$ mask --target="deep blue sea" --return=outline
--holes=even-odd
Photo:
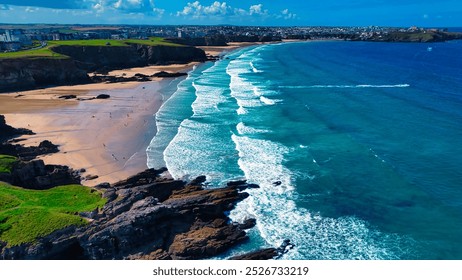
[[[462,259],[462,41],[428,44],[322,41],[253,46],[227,54],[222,60],[203,64],[190,73],[156,115],[158,132],[148,149],[148,166],[157,168],[165,165],[174,177],[181,178],[207,175],[209,187],[217,187],[229,180],[243,178],[260,185],[261,189],[249,190],[250,197],[239,204],[229,215],[235,222],[253,217],[257,219],[257,226],[249,231],[250,241],[227,253],[223,257],[264,247],[280,245],[284,239],[290,239],[296,246],[283,257],[289,259]]]

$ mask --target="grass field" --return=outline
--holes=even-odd
[[[0,173],[11,173],[11,170],[13,165],[17,160],[15,157],[6,155],[0,155]],[[1,204],[1,200],[0,202]]]
[[[157,37],[153,37],[146,40],[131,39],[123,40],[107,40],[103,39],[85,40],[54,41],[48,41],[47,46],[41,49],[31,50],[26,50],[14,52],[0,53],[0,59],[15,58],[41,58],[45,57],[58,59],[67,58],[67,56],[63,55],[57,53],[52,51],[53,46],[88,46],[111,47],[125,47],[131,44],[137,44],[153,46],[184,46],[166,41],[162,38]]]
[[[31,50],[26,50],[14,52],[0,53],[0,59],[4,59],[25,58],[41,58],[45,57],[55,59],[60,59],[67,58],[67,56],[53,52],[54,51],[50,50],[50,46],[48,46],[41,49]]]
[[[105,204],[106,200],[101,197],[101,193],[85,186],[77,185],[60,186],[47,190],[29,190],[16,187],[0,182],[0,240],[7,242],[8,246],[13,246],[25,243],[33,243],[37,238],[45,236],[57,230],[72,225],[82,226],[88,222],[75,213],[94,210],[101,207]]]

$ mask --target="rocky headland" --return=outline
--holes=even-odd
[[[112,184],[104,183],[94,187],[107,201],[103,208],[89,212],[75,213],[88,220],[88,225],[81,227],[69,226],[42,237],[32,243],[10,246],[5,242],[0,241],[0,259],[183,259],[203,259],[218,255],[249,238],[245,230],[255,226],[257,220],[250,218],[242,224],[232,222],[226,214],[240,201],[248,197],[247,188],[258,188],[258,186],[241,181],[231,182],[222,188],[208,189],[204,187],[205,175],[189,182],[169,178],[161,175],[168,170],[164,169],[159,170],[149,169],[125,180]],[[0,174],[0,180],[20,187],[32,189],[47,189],[59,185],[79,183],[85,170],[73,170],[65,166],[45,165],[42,160],[36,159],[38,155],[49,152],[58,152],[58,148],[51,143],[46,143],[38,147],[24,147],[10,140],[0,144],[0,154],[4,153],[20,158],[13,167],[10,174]],[[283,254],[287,247],[292,245],[287,241],[277,249],[263,249],[234,259],[264,259],[275,258]],[[0,115],[0,132],[10,131],[10,137],[18,136],[29,130],[17,130],[7,125]],[[24,149],[28,149],[27,157],[20,156]]]

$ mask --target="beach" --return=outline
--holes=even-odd
[[[82,174],[85,179],[82,183],[88,186],[93,186],[103,182],[113,183],[128,177],[146,169],[146,148],[156,132],[154,115],[163,103],[162,89],[174,79],[157,79],[147,82],[103,83],[56,87],[20,92],[0,94],[0,114],[4,114],[8,123],[14,126],[28,128],[37,134],[30,136],[23,136],[21,144],[28,146],[37,146],[42,140],[48,140],[59,146],[60,152],[55,154],[47,155],[40,158],[47,164],[54,164],[65,165],[77,170],[85,169]],[[178,72],[188,72],[197,62],[183,65],[151,66],[142,68],[124,69],[110,72],[109,75],[130,77],[137,73],[151,75],[159,71]],[[110,94],[110,99],[77,100],[95,97],[100,94]],[[76,95],[77,99],[62,99],[58,97],[71,94]]]
[[[146,149],[156,133],[155,114],[167,97],[162,94],[165,87],[175,79],[154,78],[153,82],[143,82],[100,83],[52,87],[33,90],[0,94],[0,114],[5,115],[6,121],[14,127],[22,127],[32,130],[36,135],[20,137],[22,145],[29,146],[37,146],[42,140],[48,140],[59,146],[60,152],[40,157],[46,164],[66,165],[76,170],[82,170],[83,185],[94,186],[103,182],[114,183],[147,169]],[[162,71],[174,73],[191,71],[198,62],[185,64],[159,65],[110,71],[108,75],[129,78],[136,74],[149,75]],[[201,47],[208,55],[216,56],[247,45],[249,43],[236,43],[221,47]],[[100,94],[110,94],[110,99],[77,100],[94,98]],[[74,95],[78,98],[68,99],[59,98],[68,95]]]

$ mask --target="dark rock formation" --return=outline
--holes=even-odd
[[[65,59],[42,58],[37,58],[33,59],[27,58],[18,58],[16,59],[2,59],[0,65],[0,92],[24,90],[53,85],[64,85],[88,83],[90,81],[88,76],[84,70],[80,69],[72,59],[64,58]]]
[[[192,61],[203,62],[207,60],[205,52],[201,49],[193,47],[186,47],[188,46],[181,47],[159,46],[134,45],[139,55],[145,60],[147,64],[153,64],[162,65],[178,63],[182,64],[185,63],[194,62]]]
[[[6,124],[4,115],[0,115],[0,143],[12,137],[27,134],[27,135],[31,135],[34,133],[33,132],[27,129],[19,128],[14,128]]]
[[[75,99],[78,97],[75,95],[62,95],[64,96],[59,96],[60,99],[67,99],[65,100],[71,99]]]
[[[154,77],[167,78],[171,78],[183,76],[187,76],[189,74],[180,72],[171,73],[163,71],[161,71],[151,75]]]
[[[45,165],[42,160],[34,160],[37,156],[47,154],[59,152],[58,146],[47,140],[41,142],[39,146],[25,147],[21,145],[12,143],[19,142],[14,140],[6,143],[0,142],[0,153],[17,157],[20,160],[14,164],[10,174],[0,174],[0,181],[4,181],[16,186],[31,189],[46,189],[60,185],[75,184],[80,184],[80,172],[72,170],[66,166],[54,165]],[[5,131],[5,135],[10,135],[6,139],[24,134],[33,134],[32,131],[24,129],[17,129],[7,125],[4,120],[4,117],[0,115],[0,131]]]
[[[104,73],[111,69],[117,69],[126,68],[147,66],[146,60],[139,56],[136,52],[133,47],[128,46],[124,47],[124,46],[117,47],[113,46],[109,47],[105,46],[55,46],[52,50],[56,52],[70,57],[75,61],[78,68],[91,72],[94,71],[101,71]]]
[[[296,245],[291,243],[289,239],[285,239],[282,243],[278,248],[266,248],[262,249],[252,252],[241,255],[235,256],[228,259],[230,260],[259,260],[278,259],[280,258]]]
[[[76,61],[76,65],[80,68],[89,71],[98,71],[105,73],[112,69],[117,69],[148,66],[146,65],[153,64],[188,63],[193,61],[197,61],[201,62],[207,60],[203,50],[193,47],[153,46],[133,44],[129,46],[112,47],[104,46],[59,46],[53,47],[53,51],[69,56]]]
[[[96,99],[109,99],[110,97],[110,95],[106,94],[98,94],[100,95],[96,96]]]
[[[40,155],[50,154],[51,153],[55,153],[59,151],[58,146],[54,144],[47,140],[43,140],[38,146],[25,147],[18,144],[4,143],[0,145],[0,154],[4,154],[8,155],[15,156],[22,160],[31,160],[35,158]]]
[[[42,160],[34,160],[27,162],[20,162],[15,165],[11,174],[11,178],[8,182],[14,185],[29,189],[48,189],[56,186],[72,184],[80,184],[80,173],[71,169],[67,166],[55,165],[45,165]]]
[[[104,184],[97,186],[109,201],[100,212],[82,213],[82,215],[95,220],[87,226],[80,228],[71,227],[52,234],[39,240],[36,244],[27,244],[10,248],[0,245],[2,259],[164,259],[199,259],[209,257],[223,252],[234,245],[247,239],[243,226],[231,222],[225,213],[233,208],[236,203],[249,195],[231,186],[218,189],[205,189],[199,185],[158,177],[166,169],[158,170],[149,169],[135,176],[111,186]],[[194,182],[202,182],[201,177]]]
[[[267,249],[262,249],[257,251],[229,258],[229,260],[266,260],[273,259],[278,256],[278,254],[277,249],[273,248],[265,248]]]

